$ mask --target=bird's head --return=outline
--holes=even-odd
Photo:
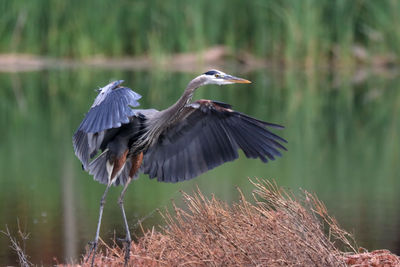
[[[230,75],[218,70],[210,70],[202,74],[204,80],[204,84],[214,84],[221,85],[237,83],[251,83],[251,81]]]

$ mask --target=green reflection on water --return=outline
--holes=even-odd
[[[190,192],[198,187],[207,194],[229,201],[237,200],[236,186],[240,186],[248,196],[252,188],[246,177],[275,178],[279,185],[295,189],[300,187],[317,194],[345,229],[354,232],[359,244],[369,249],[388,248],[400,253],[399,185],[399,115],[400,98],[398,77],[383,77],[372,74],[361,80],[344,72],[308,74],[298,71],[276,72],[271,69],[247,74],[233,73],[253,80],[252,85],[210,86],[199,89],[195,97],[214,99],[232,104],[236,109],[261,119],[285,125],[287,129],[278,133],[290,141],[284,157],[266,165],[258,161],[245,159],[242,154],[239,160],[223,165],[191,181],[177,184],[162,184],[142,176],[130,186],[126,198],[126,207],[131,228],[138,237],[142,231],[135,225],[138,219],[149,216],[142,224],[148,228],[161,222],[154,209],[170,207],[170,199],[180,200],[179,189]],[[161,109],[170,105],[179,97],[186,85],[196,74],[157,72],[140,72],[79,69],[7,74],[0,74],[0,135],[1,139],[0,166],[0,228],[7,224],[15,231],[17,218],[31,235],[27,243],[27,251],[34,263],[53,263],[53,256],[62,261],[78,258],[87,242],[93,238],[98,214],[99,199],[105,188],[83,171],[72,150],[72,135],[95,97],[94,89],[116,79],[125,79],[125,84],[142,95],[141,106]],[[121,188],[114,188],[108,197],[102,227],[102,236],[106,241],[113,237],[114,228],[119,234],[123,233],[122,220],[116,200]],[[15,258],[3,236],[0,240],[0,264],[15,264]]]

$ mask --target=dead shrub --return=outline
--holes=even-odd
[[[182,193],[185,203],[185,207],[181,208],[174,205],[174,215],[166,211],[162,213],[166,224],[160,231],[153,230],[147,231],[137,243],[132,243],[130,266],[137,266],[346,266],[346,255],[343,251],[355,253],[354,242],[350,235],[339,227],[336,221],[328,215],[326,208],[315,196],[303,190],[299,197],[267,181],[258,179],[250,182],[256,187],[253,193],[254,203],[247,201],[239,189],[240,201],[231,206],[214,198],[207,198],[199,190],[192,195]],[[123,265],[123,252],[116,246],[106,248],[105,252],[97,254],[95,263],[99,266],[118,266]]]

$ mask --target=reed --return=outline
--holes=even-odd
[[[358,61],[353,57],[354,43],[368,50],[368,56],[385,54],[398,55],[400,47],[399,17],[400,5],[399,1],[346,1],[342,0],[266,1],[257,0],[249,1],[231,0],[211,1],[173,0],[169,1],[153,0],[117,1],[100,0],[94,1],[63,1],[49,0],[27,1],[0,1],[0,35],[0,53],[14,52],[80,58],[102,55],[112,57],[143,55],[161,55],[174,52],[197,51],[210,46],[221,44],[227,45],[234,51],[248,51],[259,57],[290,65],[313,66],[332,61],[332,57],[339,60],[341,64],[354,64]]]

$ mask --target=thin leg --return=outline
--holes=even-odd
[[[129,228],[125,213],[123,201],[124,201],[124,196],[129,185],[136,173],[138,171],[143,159],[143,152],[132,157],[132,164],[131,169],[129,173],[129,177],[122,191],[118,202],[121,208],[122,213],[124,221],[126,233],[126,237],[124,241],[126,242],[125,251],[125,259],[124,266],[127,267],[130,256],[131,237]]]
[[[126,236],[124,242],[126,243],[125,246],[125,257],[124,266],[127,267],[130,256],[131,237],[131,236],[127,220],[126,215],[124,208],[124,204],[123,202],[124,200],[124,196],[128,187],[128,186],[132,180],[133,179],[129,178],[126,183],[120,195],[118,202],[120,206],[122,213],[122,214],[124,221],[126,233]]]
[[[98,221],[96,234],[95,239],[93,242],[90,242],[91,247],[88,255],[86,261],[87,262],[90,257],[90,256],[93,252],[91,263],[91,266],[93,267],[94,265],[94,260],[97,246],[98,242],[100,229],[103,211],[104,206],[105,202],[106,196],[111,185],[112,184],[108,184],[104,193],[101,199],[100,204],[99,218]]]

